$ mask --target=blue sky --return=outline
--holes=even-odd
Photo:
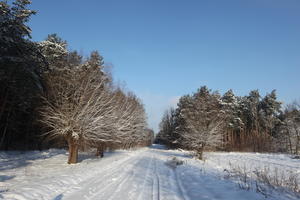
[[[137,94],[145,104],[149,120],[149,125],[157,131],[159,122],[165,109],[175,104],[180,96],[196,91],[200,86],[205,85],[214,90],[218,90],[222,93],[231,88],[238,95],[247,95],[251,89],[259,89],[262,95],[277,88],[278,97],[284,104],[300,98],[300,0],[166,0],[91,0],[87,1],[77,0],[32,0],[31,8],[38,11],[37,15],[32,17],[29,24],[32,29],[33,39],[37,41],[43,40],[49,33],[57,33],[69,43],[69,48],[76,50],[86,55],[92,50],[98,50],[104,56],[106,63],[113,65],[113,73],[116,81],[126,82],[127,88]]]

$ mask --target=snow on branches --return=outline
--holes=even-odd
[[[100,69],[100,66],[89,66],[88,62],[76,67],[70,68],[58,67],[45,74],[47,92],[44,98],[45,103],[40,113],[43,117],[42,122],[47,125],[50,129],[46,134],[49,138],[59,138],[63,137],[68,143],[70,155],[68,163],[76,163],[78,148],[96,148],[102,151],[104,147],[113,145],[130,147],[137,145],[145,140],[144,135],[146,126],[145,117],[145,112],[143,106],[135,96],[131,94],[125,94],[121,89],[113,90],[108,82],[108,80]]]
[[[211,93],[206,87],[202,87],[192,96],[188,96],[186,99],[188,102],[184,108],[180,110],[180,116],[184,119],[185,125],[180,129],[183,130],[180,135],[182,139],[182,144],[192,150],[195,150],[197,153],[199,158],[202,159],[202,155],[203,151],[206,147],[214,147],[220,144],[222,140],[222,130],[224,123],[224,116],[221,111],[221,107],[219,101],[219,95],[216,93]]]
[[[156,138],[157,142],[160,142],[172,148],[182,148],[196,151],[201,159],[203,150],[208,149],[217,149],[230,151],[234,150],[253,151],[281,151],[288,148],[290,152],[298,153],[300,148],[300,141],[297,137],[299,132],[297,118],[299,112],[299,108],[294,108],[282,113],[281,108],[281,103],[277,99],[275,89],[269,94],[262,98],[257,90],[250,91],[249,95],[243,97],[235,96],[232,90],[227,91],[222,97],[218,92],[213,92],[205,86],[192,95],[186,95],[180,98],[176,110],[169,110],[163,117],[160,127],[160,131]]]

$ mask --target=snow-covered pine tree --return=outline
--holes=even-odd
[[[250,146],[254,152],[259,151],[261,150],[261,146],[260,139],[261,130],[259,118],[260,106],[260,101],[261,97],[258,90],[253,90],[251,91],[250,91],[249,95],[244,98],[243,98],[242,102],[243,108],[243,121],[244,121],[247,134],[249,137],[249,141],[252,143],[248,146]]]
[[[181,112],[183,116],[186,124],[185,131],[181,133],[185,145],[196,151],[198,158],[202,159],[202,155],[204,150],[208,147],[215,147],[219,145],[222,141],[222,134],[224,123],[224,114],[221,109],[220,99],[220,95],[216,92],[211,93],[206,86],[202,86],[192,97],[192,100],[186,109]]]
[[[268,94],[261,100],[260,107],[261,108],[260,113],[261,121],[261,125],[265,130],[266,133],[270,135],[272,135],[272,132],[274,127],[276,123],[279,119],[278,117],[281,112],[281,105],[282,103],[277,100],[276,91],[274,90],[269,94]]]
[[[190,109],[190,105],[192,104],[193,98],[189,95],[183,95],[179,100],[178,105],[177,103],[177,108],[175,111],[175,115],[174,117],[175,121],[174,123],[175,131],[173,134],[173,136],[172,141],[170,141],[173,145],[174,146],[180,147],[185,149],[192,150],[190,146],[184,141],[187,141],[183,138],[182,133],[183,135],[186,131],[187,126],[186,121],[186,117],[185,112]]]
[[[65,41],[56,34],[49,34],[45,40],[38,43],[40,49],[48,64],[49,70],[59,70],[63,68],[69,67],[69,63],[67,61],[68,52],[67,47],[67,42]]]
[[[240,149],[242,148],[241,146],[243,138],[242,137],[241,132],[243,128],[244,124],[240,116],[241,111],[239,110],[240,106],[240,102],[239,98],[235,96],[232,90],[231,89],[225,93],[222,97],[221,99],[222,109],[223,110],[225,114],[226,126],[226,132],[225,130],[223,134],[224,134],[223,138],[224,146],[226,150]]]

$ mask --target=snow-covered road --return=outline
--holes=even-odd
[[[254,191],[241,190],[234,181],[228,179],[224,179],[220,170],[217,170],[220,166],[213,167],[213,161],[206,163],[193,159],[183,152],[171,150],[166,150],[157,145],[149,148],[145,148],[134,151],[117,151],[113,153],[107,153],[103,159],[97,159],[89,155],[81,155],[81,162],[75,165],[70,165],[66,164],[67,156],[66,152],[62,150],[53,150],[20,154],[16,152],[0,153],[0,199],[16,199],[20,200],[27,199],[82,200],[86,199],[97,200],[185,200],[232,200],[236,199],[241,200],[252,200],[265,199],[265,197]],[[184,161],[182,165],[174,166],[170,160],[175,157],[179,160]],[[290,199],[285,196],[279,195],[274,195],[268,199]]]
[[[171,199],[175,200],[184,199],[184,194],[181,187],[178,183],[175,171],[165,164],[162,155],[162,150],[156,149],[147,149],[132,156],[117,165],[112,165],[108,170],[100,170],[96,176],[80,183],[81,187],[76,191],[72,192],[71,194],[65,193],[65,199],[104,199],[108,200],[119,199],[133,199],[144,200],[149,199],[153,200],[166,199]]]

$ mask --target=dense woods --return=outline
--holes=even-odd
[[[157,142],[165,144],[171,148],[182,148],[196,151],[199,158],[202,158],[203,149],[210,150],[241,151],[266,152],[286,152],[299,155],[300,111],[299,102],[288,105],[284,110],[281,102],[277,100],[276,94],[275,90],[263,97],[260,95],[258,90],[253,90],[246,96],[242,97],[234,95],[232,90],[227,91],[225,94],[221,95],[216,91],[212,91],[203,85],[198,91],[191,95],[186,95],[180,98],[179,102],[176,109],[172,108],[166,111],[160,124],[160,131],[156,138]]]
[[[31,30],[26,24],[35,12],[26,8],[30,4],[30,0],[17,0],[10,4],[5,1],[0,1],[0,127],[0,150],[29,149],[40,149],[54,147],[69,147],[69,163],[76,163],[78,150],[97,149],[97,155],[103,155],[104,149],[129,148],[150,145],[153,139],[153,131],[147,128],[145,111],[142,103],[133,93],[124,91],[113,83],[111,75],[105,72],[105,66],[103,57],[97,51],[93,51],[87,58],[68,48],[67,42],[55,34],[50,34],[44,41],[38,42],[32,41],[30,36]]]

